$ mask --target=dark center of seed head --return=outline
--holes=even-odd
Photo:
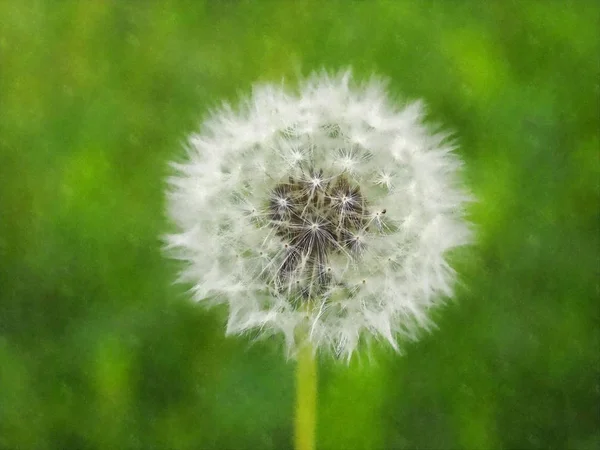
[[[334,254],[344,254],[349,257],[357,257],[359,252],[360,233],[366,229],[368,224],[368,212],[366,202],[361,193],[359,186],[351,183],[344,174],[330,179],[323,178],[323,171],[314,171],[306,176],[291,177],[286,181],[278,184],[272,189],[268,206],[269,222],[275,233],[284,242],[285,254],[278,268],[276,277],[273,282],[279,291],[296,294],[305,300],[326,290],[332,281],[331,270],[328,261]]]

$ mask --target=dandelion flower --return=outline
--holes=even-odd
[[[399,108],[388,100],[384,83],[374,78],[363,84],[353,82],[349,71],[335,75],[315,74],[294,90],[270,84],[255,87],[250,97],[237,107],[224,106],[204,121],[198,134],[189,136],[187,160],[173,165],[177,173],[169,179],[168,212],[178,230],[167,237],[169,250],[185,263],[181,279],[192,283],[194,299],[211,304],[229,305],[228,333],[243,333],[253,330],[263,334],[283,333],[290,352],[297,350],[299,329],[314,348],[329,350],[338,357],[350,357],[363,337],[384,340],[397,349],[401,338],[416,339],[420,329],[428,329],[430,310],[452,294],[454,273],[445,258],[446,251],[469,242],[469,227],[464,217],[464,206],[471,198],[459,182],[461,163],[447,134],[436,132],[423,123],[423,105],[418,102]]]

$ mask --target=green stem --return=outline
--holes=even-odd
[[[317,394],[317,366],[310,342],[306,339],[301,345],[298,355],[296,373],[296,407],[295,430],[295,450],[315,450],[315,444],[316,418]]]

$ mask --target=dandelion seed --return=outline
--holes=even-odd
[[[402,337],[414,339],[416,330],[429,326],[428,311],[450,294],[454,275],[445,258],[447,250],[470,242],[469,228],[462,212],[470,197],[459,181],[460,160],[453,152],[453,146],[441,134],[431,133],[423,122],[423,111],[420,102],[399,109],[387,101],[383,83],[374,80],[362,85],[353,83],[348,72],[333,76],[322,74],[314,75],[295,92],[271,85],[256,87],[249,99],[237,109],[223,108],[205,121],[199,134],[190,136],[187,161],[174,165],[177,173],[170,178],[168,209],[178,231],[168,237],[169,248],[176,257],[186,262],[181,278],[194,284],[195,299],[229,305],[228,332],[243,333],[254,329],[266,334],[283,333],[290,351],[296,350],[295,331],[304,326],[314,347],[329,350],[337,356],[350,357],[363,336],[387,341],[395,348]]]

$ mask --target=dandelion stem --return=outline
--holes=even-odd
[[[305,339],[298,353],[296,373],[296,397],[295,438],[295,450],[315,450],[316,415],[317,397],[317,366],[312,347],[309,341]]]

